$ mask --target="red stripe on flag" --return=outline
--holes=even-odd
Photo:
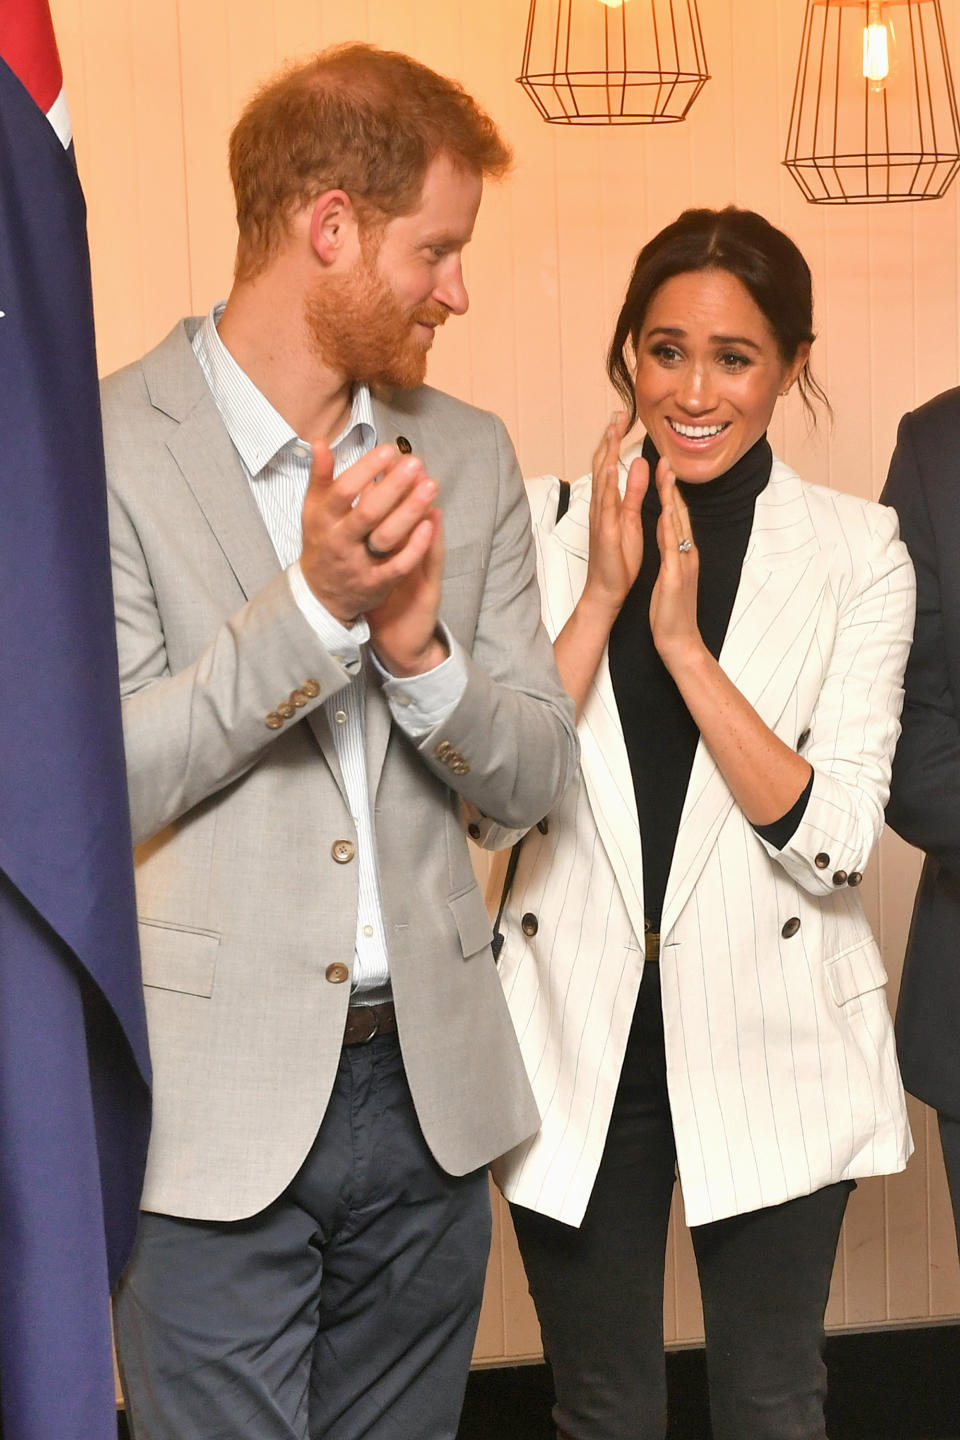
[[[46,114],[62,90],[63,79],[48,0],[0,0],[0,56],[14,72],[42,111]]]

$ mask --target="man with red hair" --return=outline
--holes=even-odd
[[[435,328],[468,308],[461,267],[486,176],[504,173],[510,155],[489,119],[460,87],[404,56],[355,44],[322,54],[265,86],[240,118],[229,147],[240,234],[234,288],[204,319],[182,322],[158,348],[105,383],[104,402],[126,748],[137,859],[141,943],[155,1081],[155,1120],[137,1249],[115,1303],[122,1379],[137,1440],[441,1439],[455,1435],[482,1289],[489,1230],[486,1163],[534,1130],[537,1119],[490,952],[491,931],[462,836],[461,801],[510,827],[528,827],[552,806],[576,762],[573,723],[541,626],[527,511],[515,458],[500,421],[422,385]]]

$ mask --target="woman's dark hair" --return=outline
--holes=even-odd
[[[791,364],[801,344],[812,342],[812,283],[809,267],[792,239],[755,212],[730,206],[722,210],[688,209],[645,245],[638,256],[616,326],[607,362],[608,375],[628,409],[631,425],[637,418],[634,378],[627,355],[635,350],[651,300],[663,284],[678,275],[709,269],[726,270],[743,284],[771,327],[784,365]],[[805,407],[815,419],[814,398],[830,409],[828,400],[806,363],[797,381]]]

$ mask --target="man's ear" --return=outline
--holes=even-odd
[[[322,193],[314,203],[310,216],[309,236],[312,248],[323,264],[332,265],[355,242],[357,231],[357,217],[349,196],[344,190],[334,189]]]

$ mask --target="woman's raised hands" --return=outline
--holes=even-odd
[[[610,613],[610,624],[619,611],[639,571],[643,554],[643,536],[641,520],[641,504],[649,483],[649,467],[645,461],[637,457],[630,466],[623,495],[619,487],[619,452],[627,427],[626,412],[616,412],[608,425],[593,458],[589,524],[590,532],[588,569],[583,598],[589,605]]]

